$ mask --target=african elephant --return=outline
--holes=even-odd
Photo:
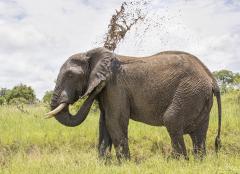
[[[89,112],[91,106],[94,100],[98,101],[100,110],[99,133],[99,144],[98,148],[100,157],[104,157],[113,144],[115,148],[117,159],[124,157],[129,160],[130,156],[128,141],[128,129],[129,119],[145,123],[154,126],[165,126],[170,136],[174,157],[182,156],[187,158],[187,154],[183,136],[185,134],[189,134],[193,143],[193,152],[197,155],[201,154],[203,156],[206,154],[205,143],[209,120],[209,116],[213,101],[213,95],[216,95],[218,106],[218,130],[215,142],[216,152],[220,147],[221,115],[221,101],[219,88],[215,79],[205,65],[197,58],[189,53],[177,51],[166,51],[147,57],[133,57],[118,55],[104,48],[97,48],[86,52],[73,55],[63,64],[58,75],[51,103],[51,107],[52,111],[47,114],[47,117],[54,117],[63,125],[72,127],[77,126],[85,120]],[[69,114],[68,105],[87,95],[87,98],[75,116]]]

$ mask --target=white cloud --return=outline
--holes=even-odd
[[[160,3],[156,0],[155,3],[155,12],[152,12],[150,15],[153,20],[158,26],[150,27],[149,31],[146,33],[144,39],[140,38],[136,39],[136,33],[134,30],[129,34],[127,38],[120,46],[117,50],[125,53],[129,53],[133,55],[147,55],[150,53],[154,53],[165,50],[181,50],[189,52],[197,56],[212,70],[214,70],[226,68],[235,71],[240,71],[240,53],[238,49],[240,33],[240,8],[234,1],[230,2],[216,0],[206,1],[208,0],[198,1],[194,0],[190,1],[169,1],[169,3]],[[140,25],[136,28],[141,28],[145,26]],[[136,45],[136,40],[138,41]]]
[[[77,52],[85,51],[102,44],[96,44],[95,41],[101,41],[111,16],[115,11],[120,6],[121,2],[117,0],[51,0],[32,1],[26,0],[0,0],[0,87],[11,87],[21,82],[33,86],[36,91],[39,98],[43,95],[44,91],[53,89],[55,80],[60,67],[67,57]],[[174,0],[166,1],[161,1],[153,0],[153,5],[150,9],[150,16],[157,25],[150,27],[144,38],[137,37],[138,34],[143,35],[144,26],[140,25],[131,32],[116,51],[118,53],[136,55],[149,55],[164,50],[181,50],[190,52],[196,55],[212,70],[224,68],[230,69],[236,71],[240,71],[240,54],[238,49],[240,34],[240,6],[239,1],[214,0],[208,1],[207,0],[199,1],[194,0],[190,1],[183,0],[179,1]]]

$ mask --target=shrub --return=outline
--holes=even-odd
[[[16,105],[25,104],[29,104],[29,103],[25,98],[21,97],[17,98],[14,98],[9,101],[9,104],[12,105]]]
[[[0,96],[0,105],[4,105],[6,103],[6,99],[2,96]]]
[[[42,101],[45,103],[50,104],[53,93],[53,91],[46,91],[43,97]]]
[[[26,85],[21,84],[16,86],[11,90],[10,90],[7,92],[5,98],[6,96],[7,103],[10,103],[10,100],[12,105],[13,103],[13,102],[17,101],[18,102],[22,102],[30,104],[30,103],[34,103],[36,101],[36,97],[34,91],[31,87]],[[12,99],[13,101],[11,101]]]

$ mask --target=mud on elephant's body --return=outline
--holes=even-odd
[[[76,126],[82,123],[85,119],[94,100],[98,100],[101,113],[99,125],[99,155],[104,156],[113,143],[118,158],[122,157],[129,158],[130,156],[128,144],[128,129],[129,119],[131,119],[155,126],[165,126],[167,129],[171,138],[174,155],[184,155],[187,159],[187,154],[183,137],[184,134],[189,134],[193,142],[194,153],[202,155],[206,154],[205,143],[209,120],[209,116],[213,101],[213,93],[217,97],[219,116],[219,126],[215,144],[218,151],[220,144],[221,112],[221,105],[219,88],[215,80],[210,72],[197,58],[190,54],[184,52],[172,51],[163,52],[149,57],[130,57],[117,55],[104,48],[96,48],[85,53],[72,55],[63,65],[58,76],[51,104],[53,111],[48,115],[54,115],[59,122],[67,126]],[[84,96],[89,96],[76,115],[72,116],[68,110],[68,105],[74,103],[78,98]]]

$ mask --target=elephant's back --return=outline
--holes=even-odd
[[[165,51],[154,55],[146,57],[138,57],[122,56],[118,56],[118,60],[121,62],[121,66],[122,70],[127,72],[129,77],[139,76],[138,75],[147,77],[151,78],[151,76],[155,76],[157,74],[163,77],[159,77],[160,80],[168,79],[171,80],[175,79],[175,81],[179,81],[185,77],[194,79],[202,79],[202,82],[208,83],[212,86],[217,86],[217,83],[211,72],[209,70],[197,57],[189,53],[184,52],[180,51]]]
[[[181,51],[163,51],[165,52],[161,52],[152,56],[149,56],[153,59],[157,59],[161,62],[165,62],[165,64],[170,64],[173,62],[174,67],[180,69],[178,70],[186,75],[184,76],[191,76],[192,79],[196,78],[194,79],[198,80],[201,79],[202,83],[205,83],[213,88],[218,88],[218,85],[215,78],[214,78],[212,73],[210,71],[204,64],[200,59],[193,55],[189,53]]]
[[[204,64],[200,59],[193,55],[189,53],[181,51],[164,51],[149,57],[153,57],[157,59],[169,59],[170,62],[172,58],[173,59],[177,59],[176,61],[182,62],[183,63],[178,63],[182,65],[182,67],[185,71],[189,71],[190,73],[194,73],[196,74],[205,76],[211,78],[209,79],[214,79],[213,75],[212,74],[208,68]]]
[[[179,74],[183,73],[184,74],[189,75],[191,74],[197,76],[204,76],[210,80],[210,81],[214,80],[212,73],[209,70],[197,57],[189,53],[181,51],[164,51],[151,56],[145,57],[140,57],[124,56],[118,55],[118,59],[122,64],[122,66],[127,65],[126,68],[130,67],[138,69],[140,68],[143,70],[147,71],[151,71],[155,68],[162,72],[166,69],[171,69]]]

